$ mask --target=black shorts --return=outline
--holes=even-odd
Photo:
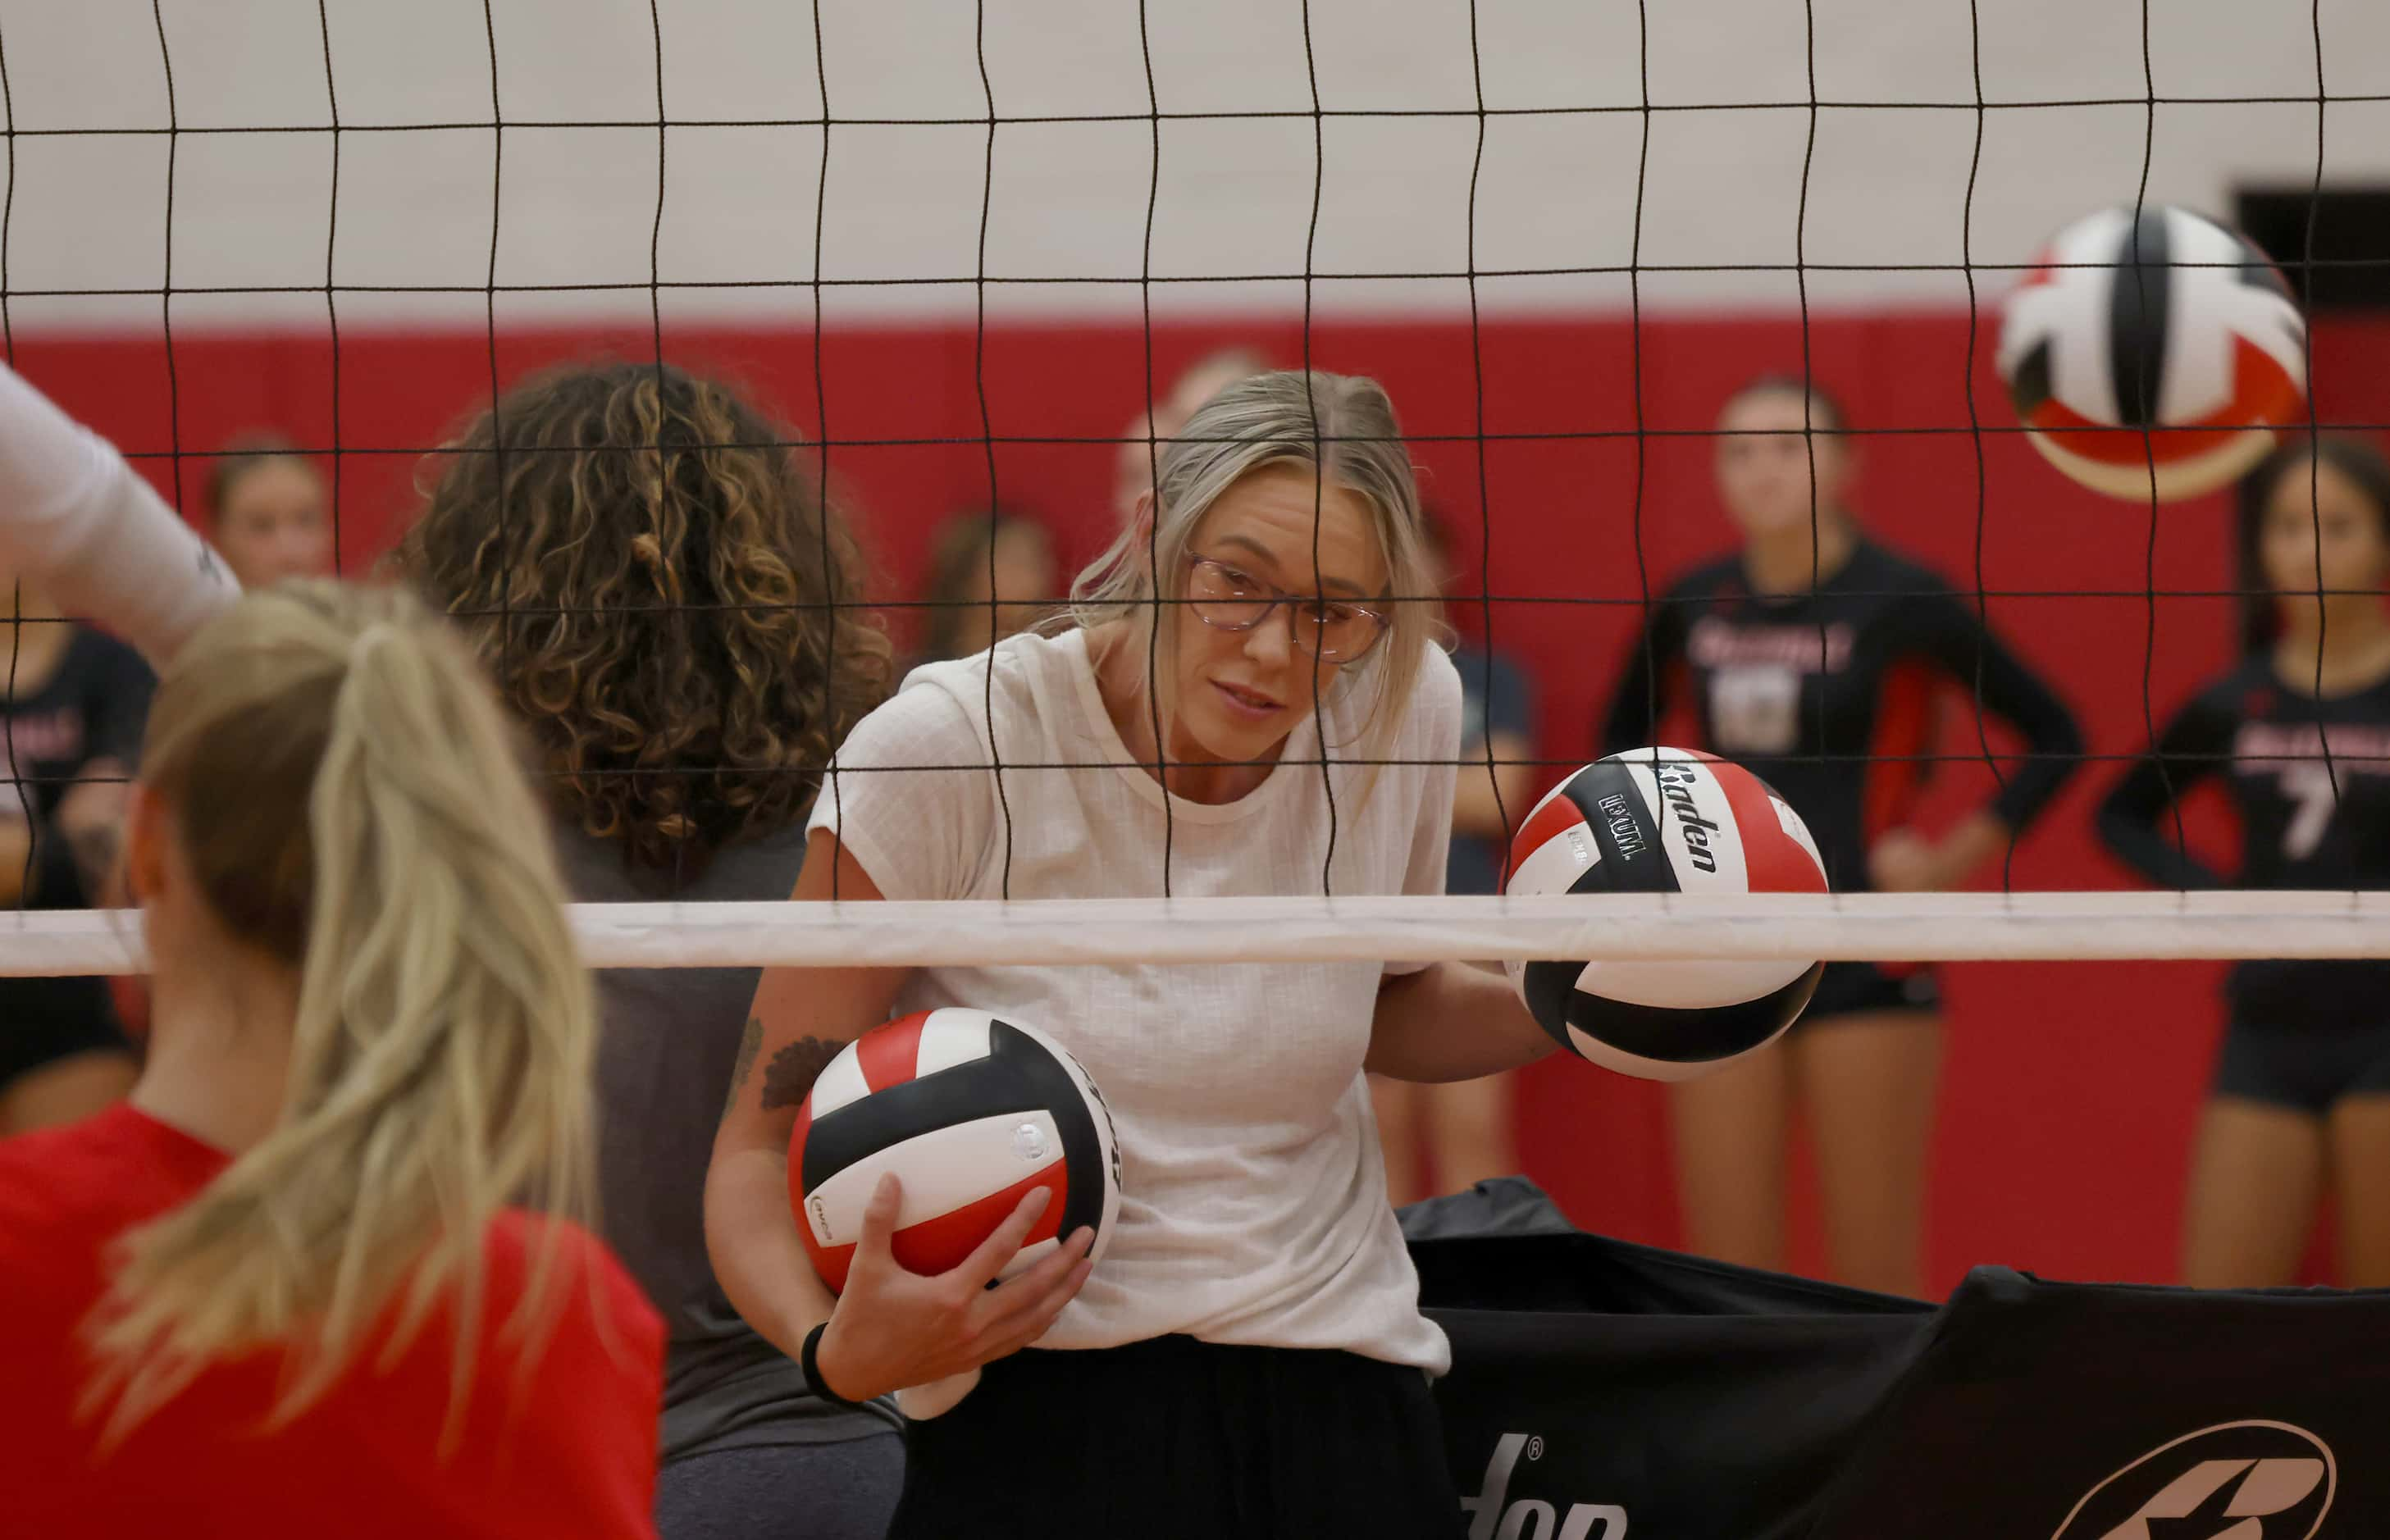
[[[2321,1116],[2345,1096],[2390,1094],[2390,1025],[2261,1025],[2236,1020],[2227,1030],[2218,1057],[2213,1088],[2214,1095],[2274,1105]]]
[[[986,1367],[980,1384],[949,1412],[910,1424],[905,1488],[889,1539],[1102,1536],[1134,1540],[1291,1540],[1348,1535],[1381,1540],[1458,1540],[1465,1533],[1428,1380],[1421,1372],[1340,1352],[1218,1345],[1174,1336],[1107,1350],[1023,1352]]]
[[[1815,994],[1794,1027],[1817,1024],[1837,1017],[1858,1013],[1904,1010],[1925,1014],[1940,1010],[1938,982],[1930,965],[1902,965],[1895,970],[1883,965],[1856,962],[1826,963]]]
[[[0,981],[0,1087],[45,1066],[95,1050],[131,1054],[131,1046],[118,1024],[104,982],[95,978],[26,978]]]

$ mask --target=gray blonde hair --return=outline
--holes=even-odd
[[[517,738],[468,648],[411,597],[313,581],[252,594],[195,635],[163,677],[148,722],[142,778],[171,809],[197,891],[228,931],[300,973],[287,1084],[276,1125],[187,1202],[120,1239],[109,1290],[87,1325],[99,1369],[84,1411],[113,1407],[105,1438],[112,1443],[214,1363],[263,1347],[290,1351],[294,1368],[272,1413],[284,1423],[329,1388],[396,1303],[395,1353],[443,1305],[455,1326],[448,1438],[457,1434],[480,1334],[486,1226],[514,1202],[577,1217],[592,1210],[594,1013],[590,982],[572,944],[543,808],[525,781]],[[564,1269],[550,1223],[509,1329],[542,1341]]]
[[[1087,628],[1125,620],[1165,658],[1173,655],[1184,606],[1156,603],[1156,575],[1173,595],[1185,580],[1195,530],[1215,502],[1243,477],[1268,467],[1290,466],[1311,469],[1322,482],[1352,493],[1368,508],[1389,576],[1388,633],[1363,661],[1340,671],[1322,704],[1366,690],[1365,724],[1356,745],[1368,760],[1386,759],[1400,730],[1428,645],[1444,641],[1436,595],[1438,583],[1411,463],[1389,396],[1374,379],[1318,372],[1282,371],[1253,375],[1221,389],[1162,450],[1150,521],[1133,522],[1074,582],[1069,620]]]

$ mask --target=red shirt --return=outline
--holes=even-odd
[[[662,1326],[644,1297],[598,1240],[575,1227],[557,1249],[559,1315],[552,1335],[525,1375],[504,1325],[525,1290],[545,1220],[510,1212],[490,1226],[479,1354],[455,1451],[438,1452],[450,1406],[452,1328],[437,1311],[386,1370],[371,1336],[336,1385],[282,1431],[260,1431],[276,1390],[282,1354],[263,1352],[210,1369],[103,1457],[96,1453],[96,1423],[75,1419],[74,1405],[92,1374],[79,1328],[103,1293],[103,1250],[121,1232],[189,1200],[228,1163],[225,1154],[123,1104],[76,1125],[0,1141],[0,1533],[31,1536],[343,1537],[503,1536],[509,1540],[651,1536],[662,1350]]]

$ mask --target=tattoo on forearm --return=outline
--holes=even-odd
[[[793,1109],[802,1103],[821,1073],[843,1047],[843,1044],[809,1036],[786,1046],[776,1054],[765,1070],[761,1103],[765,1110]]]
[[[747,1021],[739,1046],[722,1116],[726,1121],[746,1084],[762,1044],[763,1027],[760,1018],[751,1017]]]

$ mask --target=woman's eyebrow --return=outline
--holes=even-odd
[[[1238,546],[1260,558],[1275,571],[1280,570],[1276,555],[1258,542],[1246,535],[1232,533],[1219,536],[1218,545]],[[1339,577],[1324,574],[1317,580],[1318,592],[1335,593],[1353,597],[1368,597],[1368,591],[1361,585]]]

